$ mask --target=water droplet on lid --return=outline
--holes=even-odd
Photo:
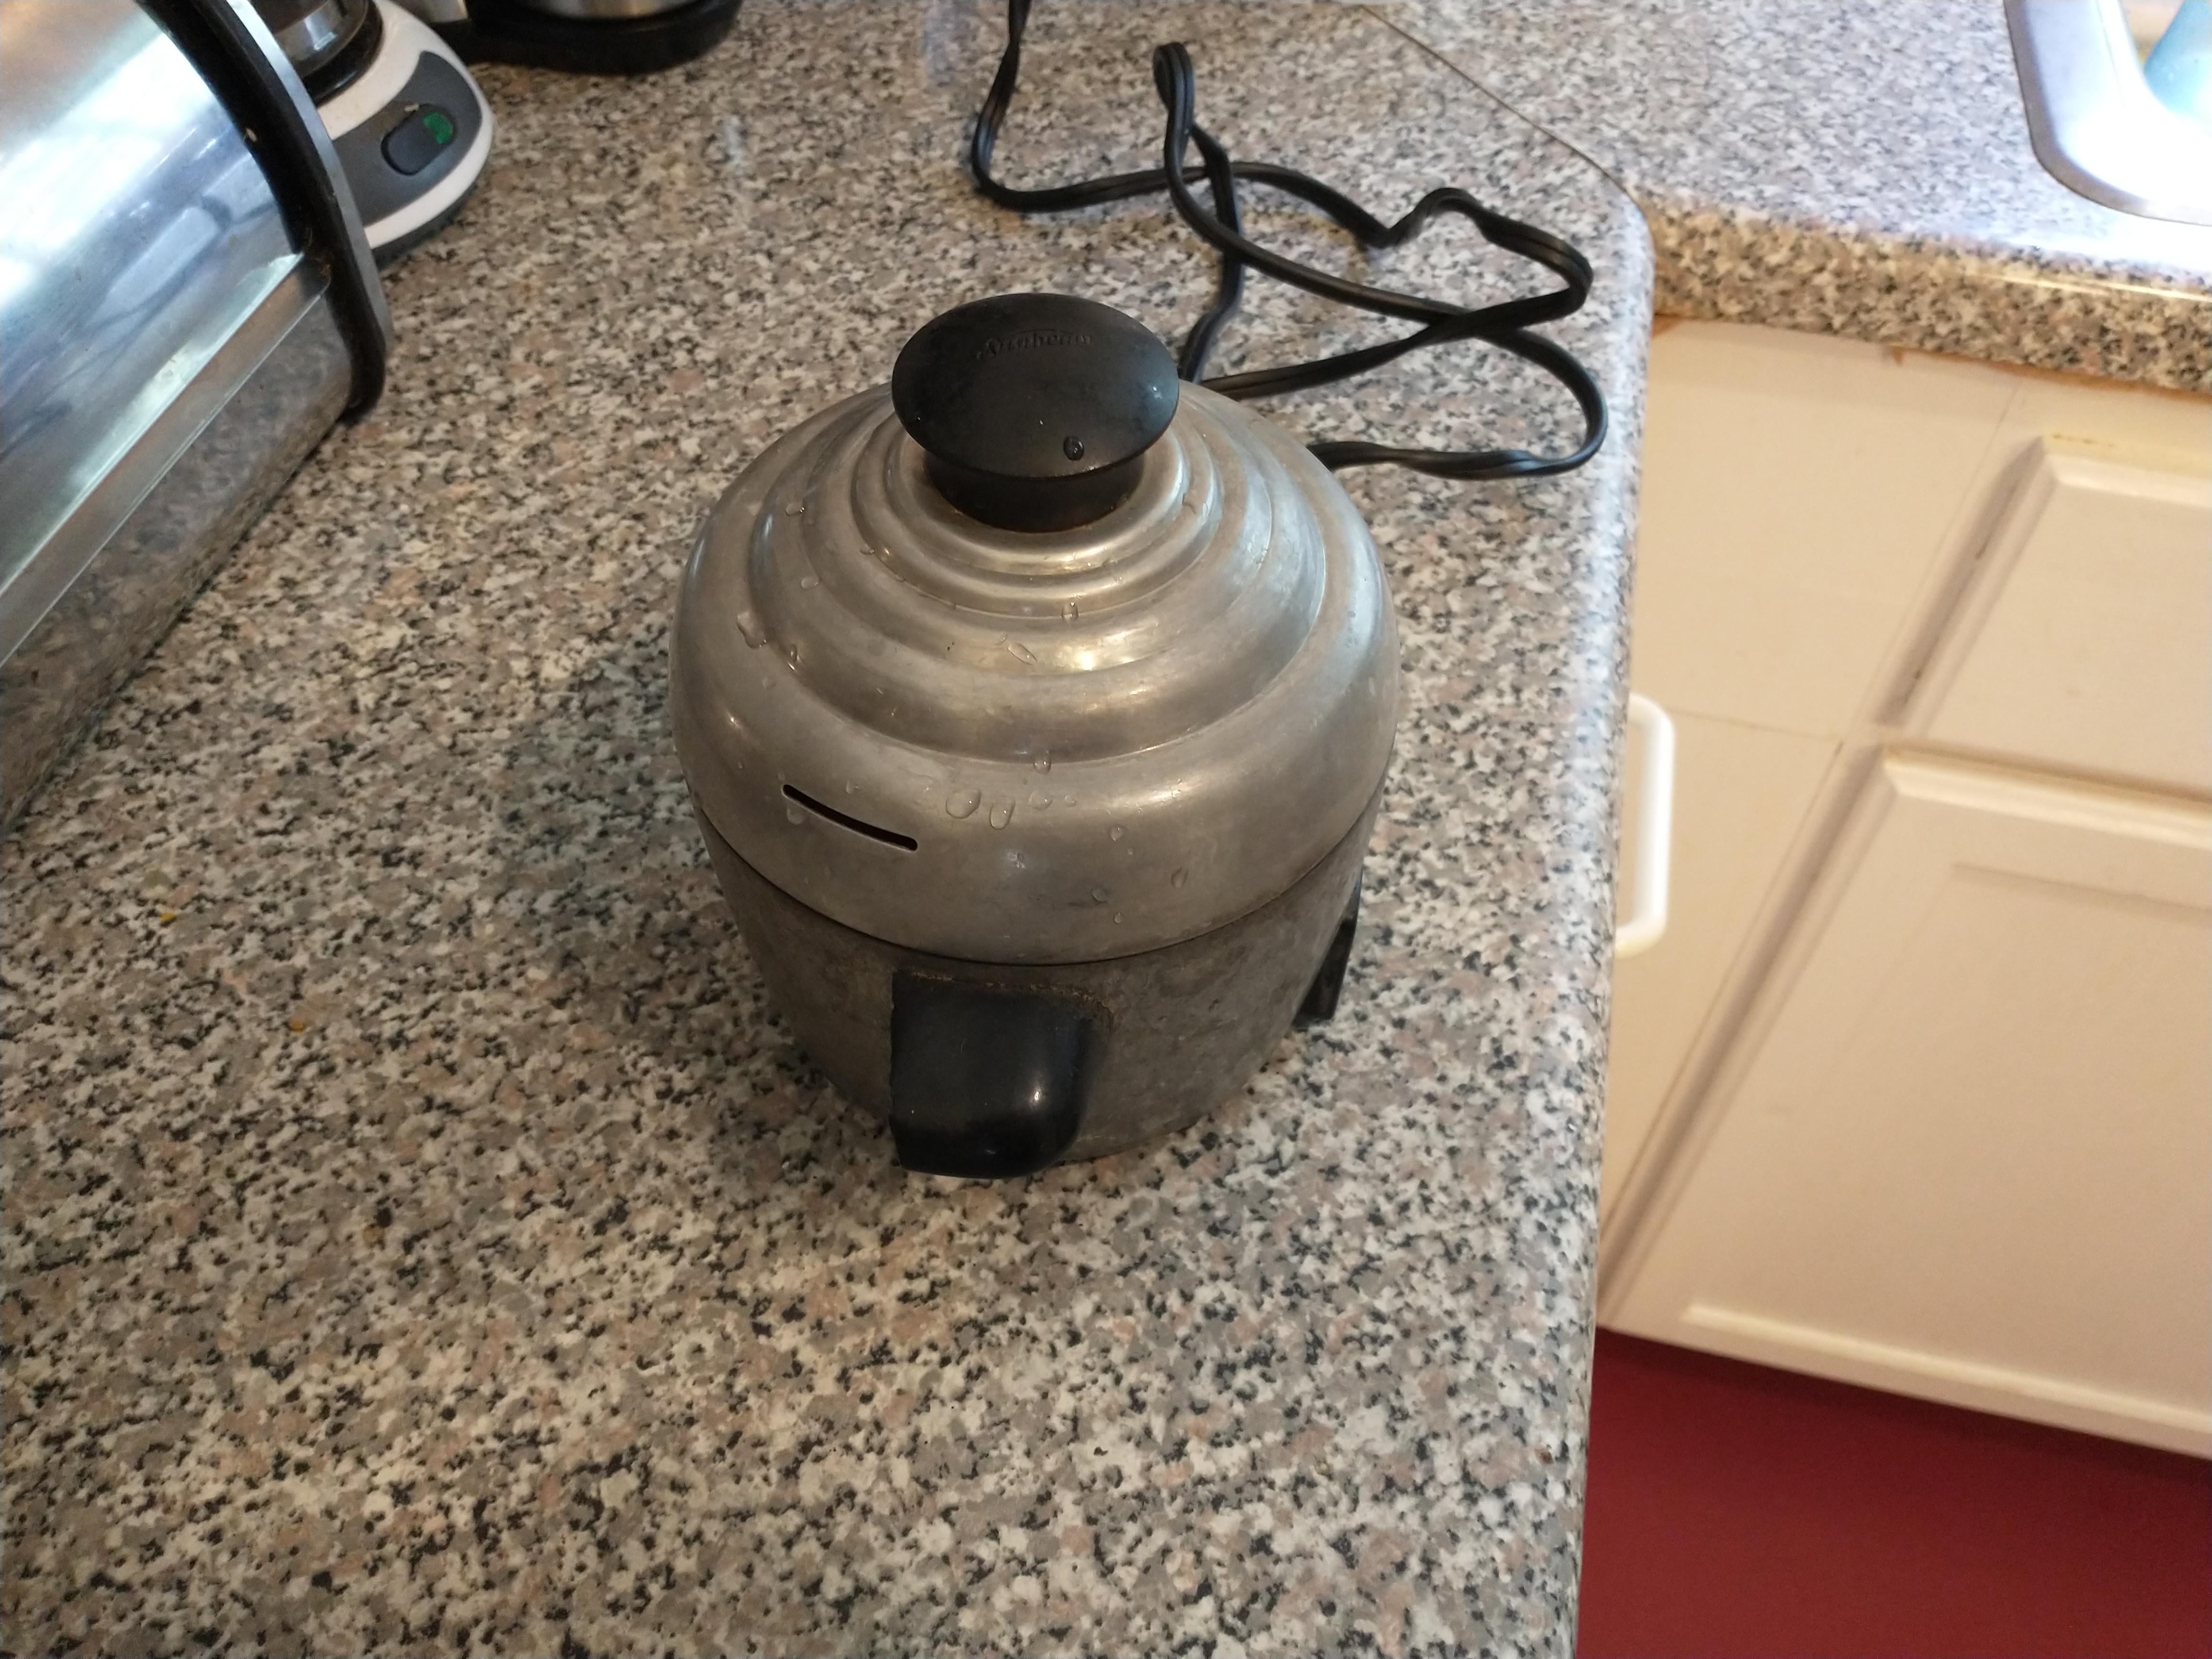
[[[856,781],[848,781],[844,787],[847,793],[858,793],[860,787]]]
[[[1042,810],[1051,805],[1051,797],[1040,792],[1036,792],[1030,797],[1029,805],[1034,809]]]
[[[799,586],[804,590],[814,590],[820,586],[818,577],[811,573],[801,578]]]
[[[785,511],[789,514],[796,515],[803,514],[806,509],[804,499],[794,499],[786,503]]]
[[[966,819],[975,811],[980,802],[980,792],[972,788],[954,791],[948,795],[945,805],[945,810],[948,815],[957,819]]]
[[[801,658],[800,647],[796,642],[787,647],[785,653],[790,667],[795,671],[799,667]]]
[[[1082,459],[1085,447],[1080,437],[1071,434],[1063,439],[1063,454],[1071,461]]]
[[[1064,607],[1064,617],[1066,621],[1072,623],[1078,619],[1079,611],[1077,602],[1071,600],[1066,602]]]
[[[1116,912],[1114,916],[1114,922],[1117,925],[1122,924],[1123,920],[1123,916],[1121,913]]]
[[[1036,757],[1034,761],[1035,769],[1041,773],[1049,772],[1051,763],[1048,752],[1041,751]]]
[[[989,822],[994,829],[1003,829],[1007,827],[1014,812],[1014,804],[1010,799],[994,804],[989,815]]]
[[[1104,887],[1094,887],[1091,892],[1091,896],[1094,902],[1102,905],[1109,902],[1109,894]]]
[[[805,812],[795,804],[787,805],[785,815],[788,822],[793,824],[803,824],[805,821]]]
[[[1006,638],[1001,641],[1007,651],[1018,659],[1029,664],[1034,664],[1038,660],[1034,653],[1020,641]]]
[[[1125,826],[1115,824],[1109,829],[1109,837],[1112,841],[1118,842],[1123,839],[1126,834]]]
[[[1170,878],[1172,886],[1178,888],[1184,886],[1188,881],[1188,874],[1187,868],[1179,868],[1173,872]]]

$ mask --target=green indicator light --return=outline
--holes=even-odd
[[[441,146],[451,143],[456,136],[456,127],[450,117],[441,111],[433,109],[423,112],[421,117],[422,125],[430,137]]]

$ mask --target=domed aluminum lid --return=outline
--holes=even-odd
[[[673,644],[672,713],[680,757],[700,811],[748,864],[799,901],[854,928],[909,947],[971,960],[1057,963],[1115,957],[1170,944],[1233,921],[1293,885],[1350,830],[1383,777],[1396,713],[1397,642],[1383,577],[1367,530],[1339,485],[1298,443],[1225,398],[1185,385],[1165,433],[1139,455],[1127,497],[1089,524],[1043,532],[993,527],[951,506],[881,387],[816,415],[748,466],[709,514],[683,577]]]

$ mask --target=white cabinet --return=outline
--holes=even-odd
[[[1634,685],[1677,716],[1690,713],[1808,734],[1841,735],[1861,711],[1913,599],[1968,515],[2013,390],[2001,376],[1954,374],[1957,365],[1852,342],[1726,325],[1684,323],[1662,327],[1651,343],[1632,641]]]
[[[2033,447],[1960,605],[1913,690],[1905,730],[1932,743],[2203,793],[2212,785],[2212,477],[2165,467],[2137,465],[2039,441]]]
[[[1674,895],[1666,937],[1617,969],[1600,1249],[1600,1319],[1644,1334],[1851,1380],[2158,1443],[2212,1451],[2212,875],[2205,827],[2212,778],[2212,401],[1715,323],[1664,327],[1653,349],[1631,684],[1674,713],[1678,729]]]
[[[1668,923],[1656,946],[1616,963],[1601,1196],[1601,1225],[1611,1216],[1709,1012],[1717,1005],[1739,947],[1788,864],[1791,848],[1838,750],[1836,742],[1689,714],[1675,714],[1675,787]],[[1639,809],[1632,770],[1623,822],[1635,823]]]
[[[2200,805],[1936,761],[1890,757],[1879,764],[1771,978],[1778,991],[1743,1031],[1707,1107],[1715,1125],[1612,1321],[1622,1329],[1990,1408],[2205,1452],[2212,1444],[2212,813]]]

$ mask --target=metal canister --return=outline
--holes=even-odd
[[[1240,1088],[1299,1014],[1332,1009],[1397,714],[1397,639],[1384,577],[1366,527],[1338,483],[1294,439],[1224,397],[1176,381],[1167,350],[1136,322],[1104,306],[1060,295],[1015,295],[963,305],[924,326],[902,352],[891,383],[816,415],[758,456],[714,507],[689,560],[677,611],[672,704],[678,744],[710,854],[773,996],[815,1061],[849,1098],[889,1119],[898,1158],[910,1168],[971,1176],[1008,1175],[1121,1148],[1193,1120]]]

